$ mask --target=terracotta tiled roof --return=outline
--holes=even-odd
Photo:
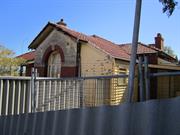
[[[55,28],[59,31],[61,31],[70,36],[76,39],[81,41],[86,42],[98,49],[106,53],[115,58],[125,60],[130,60],[131,48],[131,44],[126,44],[118,45],[112,42],[98,36],[94,35],[87,35],[76,31],[68,28],[68,27],[54,23],[49,22],[46,26],[40,33],[36,38],[35,40],[37,39],[39,35],[41,35],[46,28],[50,26],[52,27],[50,28]],[[159,51],[153,48],[148,46],[141,43],[139,43],[138,47],[137,54],[152,53],[156,53]],[[36,49],[38,44],[37,41],[35,44],[34,42],[36,41],[33,41],[29,47],[30,48]]]
[[[66,33],[70,35],[79,40],[81,40],[89,43],[95,47],[108,54],[112,56],[113,57],[125,60],[129,60],[130,58],[130,56],[122,49],[116,44],[112,42],[100,37],[95,35],[89,36],[82,33],[77,32],[68,28],[67,27],[56,24],[51,24],[53,25],[61,30]]]
[[[164,51],[160,49],[156,47],[155,48],[155,44],[149,44],[149,46],[150,48],[160,52],[161,50],[161,52]]]
[[[28,61],[33,60],[34,60],[35,56],[35,51],[30,51],[32,52],[28,52],[21,55],[17,56],[17,58],[22,58]]]
[[[113,43],[98,36],[91,36],[90,38],[89,36],[89,41],[90,43],[95,45],[95,47],[100,48],[98,49],[102,50],[107,53],[113,57],[121,59],[128,60],[130,59],[130,55],[125,52],[125,51],[120,48],[119,47],[118,45]]]
[[[148,54],[157,53],[157,50],[154,49],[149,46],[145,45],[141,43],[138,43],[137,54]],[[129,56],[131,54],[131,50],[132,46],[131,44],[122,44],[118,46],[125,51],[126,51],[127,54],[128,52]]]
[[[171,61],[177,62],[176,58],[172,56],[167,53],[162,49],[157,48],[156,49],[155,44],[149,44],[149,47],[152,49],[156,50],[159,54],[160,55],[164,57],[165,55],[166,59],[169,59]]]
[[[79,32],[76,31],[68,28],[65,26],[52,23],[49,23],[59,29],[67,34],[68,34],[73,37],[80,40],[87,42],[89,40],[87,38],[88,36]]]

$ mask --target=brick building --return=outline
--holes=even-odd
[[[119,45],[95,35],[86,35],[68,28],[66,24],[62,20],[57,23],[48,23],[32,42],[29,46],[29,49],[35,50],[34,51],[18,56],[29,60],[27,61],[26,76],[30,75],[30,71],[32,66],[38,69],[39,76],[64,77],[84,76],[101,75],[110,75],[114,74],[114,70],[122,66],[122,68],[128,69],[129,62],[131,51],[131,44],[121,44]],[[144,54],[149,56],[149,63],[157,65],[172,65],[176,66],[177,60],[171,56],[167,54],[163,51],[164,40],[159,32],[155,38],[155,43],[153,44],[146,45],[142,43],[139,43],[137,54]],[[100,70],[99,67],[104,68],[104,70]]]
[[[19,56],[27,60],[26,69],[26,76],[31,76],[31,68],[34,67],[36,68],[40,77],[72,77],[95,76],[99,76],[121,74],[126,74],[129,72],[128,70],[131,52],[131,44],[116,44],[103,38],[96,35],[87,35],[73,30],[67,27],[66,23],[64,23],[62,19],[59,23],[54,23],[48,22],[48,23],[31,43],[28,48],[33,51]],[[148,56],[149,62],[150,72],[167,71],[175,71],[180,70],[180,68],[177,64],[177,60],[163,51],[164,44],[164,40],[160,33],[158,33],[153,44],[149,44],[147,45],[139,42],[138,45],[137,56],[144,55]],[[152,87],[162,87],[157,85],[159,80],[154,80],[156,81],[152,81]],[[157,98],[157,91],[152,92],[152,98]],[[127,84],[127,80],[120,80],[124,83]],[[125,91],[126,87],[122,87],[121,91]],[[122,86],[118,86],[117,90]]]

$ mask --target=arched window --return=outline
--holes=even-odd
[[[47,76],[50,77],[60,77],[61,69],[61,60],[60,53],[56,51],[55,51],[51,53],[48,59],[48,69]]]

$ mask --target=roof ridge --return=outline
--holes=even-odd
[[[102,40],[104,40],[111,43],[115,45],[119,45],[107,39],[105,39],[105,38],[95,34],[92,35],[89,36],[91,37],[98,38]]]
[[[126,52],[128,55],[131,55],[132,54],[127,51],[126,49],[124,49],[122,46],[126,46],[126,45],[122,45],[122,46],[120,44],[119,46],[123,51]],[[128,45],[128,44],[127,44]],[[120,46],[121,46],[121,47]]]
[[[82,37],[80,36],[85,36],[86,38],[90,38],[88,37],[93,38],[98,38],[105,41],[109,42],[115,45],[117,45],[117,44],[100,36],[95,34],[91,35],[88,35],[81,32],[79,32],[66,26],[63,26],[53,23],[51,23],[61,28],[62,27],[62,29],[70,30],[70,31],[80,34],[77,36]],[[89,39],[87,39],[85,40],[89,42]]]
[[[154,46],[153,46],[154,44],[149,44],[148,47],[157,51],[159,51],[171,57],[170,57],[175,59],[174,57],[165,52],[164,50],[162,50]],[[151,46],[152,45],[152,46]]]
[[[158,51],[154,49],[153,49],[147,45],[143,43],[139,42],[138,43],[137,54],[147,53],[146,54],[151,53],[155,53]],[[130,55],[131,55],[132,43],[128,43],[124,44],[120,44],[119,47],[124,50],[124,51]]]
[[[49,22],[52,24],[60,28],[65,29],[78,33],[83,34],[82,32],[79,32],[74,29],[70,28],[66,26],[63,26],[55,23]]]
[[[124,43],[122,44],[118,44],[119,48],[120,47],[128,45],[131,45],[133,43]]]

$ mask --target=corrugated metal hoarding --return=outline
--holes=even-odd
[[[0,135],[180,135],[180,97],[176,98],[169,99],[163,100],[153,100],[144,102],[127,104],[123,104],[116,106],[106,106],[74,109],[55,111],[42,112],[23,114],[11,116],[0,116]]]

